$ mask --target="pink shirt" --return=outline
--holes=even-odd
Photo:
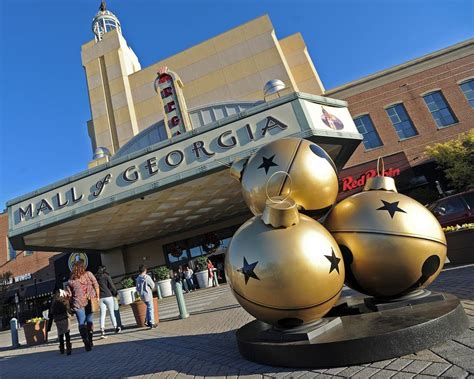
[[[88,299],[97,297],[95,289],[98,288],[98,283],[94,275],[90,272],[86,271],[84,275],[80,279],[69,280],[67,286],[67,290],[71,298],[71,309],[75,311],[75,310],[85,308],[88,302]]]

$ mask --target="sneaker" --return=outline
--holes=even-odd
[[[152,329],[153,328],[157,328],[158,324],[154,323],[152,324],[150,324],[149,328]]]
[[[121,332],[121,328],[119,325],[116,329],[115,327],[115,333],[120,333]]]
[[[107,337],[105,334],[105,330],[102,329],[101,332],[101,339],[106,339]]]

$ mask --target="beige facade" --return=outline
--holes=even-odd
[[[113,154],[135,135],[163,119],[160,103],[153,86],[159,67],[166,66],[179,75],[184,84],[183,92],[189,109],[213,103],[237,100],[263,100],[263,85],[272,78],[284,81],[289,91],[304,92],[321,95],[324,89],[300,33],[278,40],[269,17],[265,15],[201,43],[175,55],[142,69],[137,58],[119,31],[115,30],[105,34],[101,41],[94,40],[82,45],[82,62],[86,73],[92,118],[87,124],[93,150],[97,147],[107,147]]]

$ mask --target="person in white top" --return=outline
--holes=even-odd
[[[193,274],[195,273],[187,265],[184,271],[184,274],[189,290],[195,291],[195,286],[193,280]]]

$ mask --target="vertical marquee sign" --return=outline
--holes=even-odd
[[[182,91],[183,83],[177,74],[171,71],[166,67],[162,67],[158,71],[154,86],[160,100],[167,132],[169,138],[182,134],[192,129],[188,114],[186,105]]]

